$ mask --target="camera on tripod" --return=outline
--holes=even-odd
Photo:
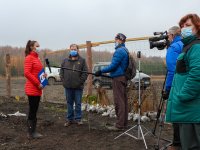
[[[154,32],[154,37],[149,38],[150,48],[151,49],[153,49],[155,46],[158,50],[162,50],[169,46],[169,42],[168,38],[167,31],[163,32]]]

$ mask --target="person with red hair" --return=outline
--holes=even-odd
[[[181,29],[182,41],[184,45],[182,53],[178,56],[176,66],[176,72],[173,81],[169,96],[167,105],[166,120],[168,122],[177,123],[179,124],[180,138],[182,150],[200,150],[200,87],[200,29],[200,17],[196,14],[189,14],[180,19],[179,25]]]

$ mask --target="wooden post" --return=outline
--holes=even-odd
[[[87,58],[88,72],[92,72],[92,51],[91,47],[92,47],[91,41],[86,41],[87,49]],[[92,95],[92,76],[93,75],[89,74],[87,80],[87,95]]]
[[[6,76],[6,82],[7,84],[6,83],[7,97],[10,98],[11,96],[11,63],[10,54],[6,54],[6,64],[5,68]]]
[[[45,92],[45,90],[46,92],[45,87],[42,91],[41,101],[44,102],[46,101]],[[45,62],[46,56],[46,51],[45,49],[43,56],[43,65],[45,71],[46,64]]]

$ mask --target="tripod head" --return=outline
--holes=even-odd
[[[141,58],[141,51],[138,51],[137,54],[137,58]]]

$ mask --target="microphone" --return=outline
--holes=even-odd
[[[50,64],[48,58],[46,58],[45,61],[47,66],[48,66],[50,73],[53,73],[51,71]]]

